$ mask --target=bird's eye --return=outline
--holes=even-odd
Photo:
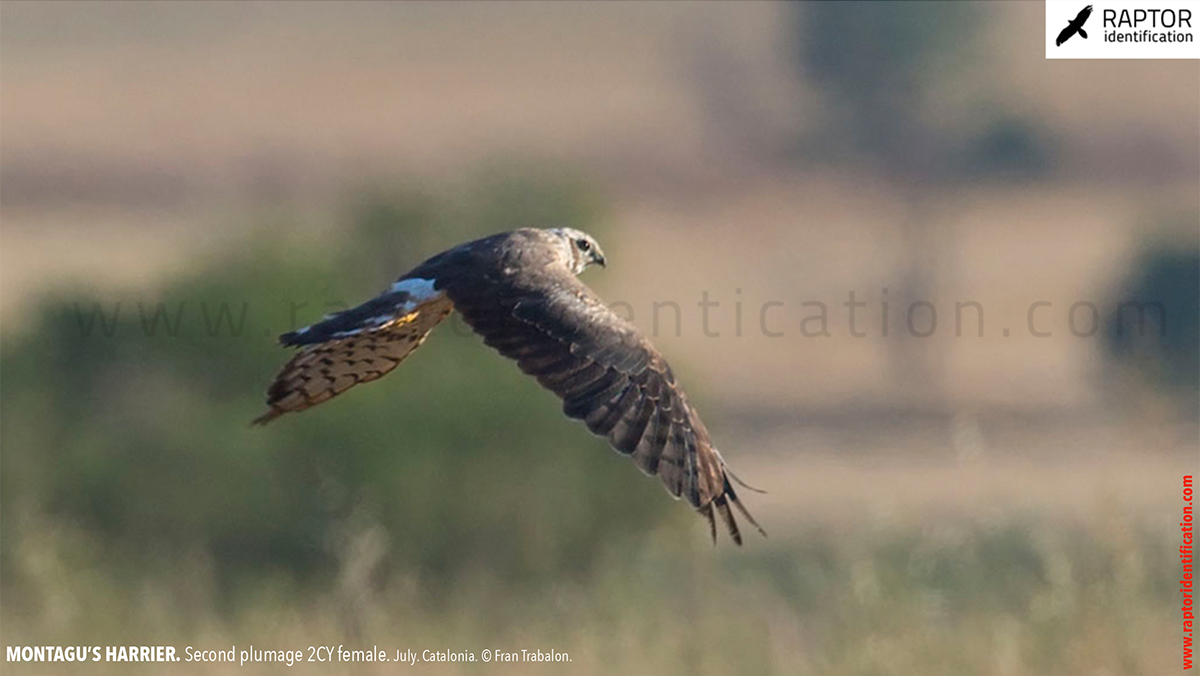
[[[576,241],[577,246],[581,251],[586,252],[590,250],[591,246],[590,242],[584,239],[580,239]]]

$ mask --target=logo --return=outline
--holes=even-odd
[[[1093,11],[1093,5],[1087,5],[1068,24],[1058,35],[1055,42],[1056,46],[1060,46],[1067,41],[1077,33],[1083,38],[1087,40],[1088,34],[1082,29]]]
[[[1196,0],[1045,0],[1045,58],[1051,59],[1200,59],[1200,3]]]

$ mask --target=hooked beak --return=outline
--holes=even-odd
[[[603,254],[597,254],[595,258],[595,262],[601,266],[606,268],[606,259]]]

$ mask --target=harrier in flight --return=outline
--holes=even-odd
[[[730,505],[765,535],[740,501],[730,479],[735,480],[662,355],[632,325],[614,313],[576,276],[593,263],[605,266],[605,256],[593,237],[577,230],[524,228],[463,244],[432,257],[402,277],[378,297],[280,337],[280,343],[300,349],[276,377],[267,392],[268,410],[254,422],[264,424],[284,414],[318,405],[356,385],[374,380],[392,371],[427,338],[432,329],[455,309],[483,340],[563,400],[564,414],[581,421],[649,475],[657,475],[673,497],[683,497],[708,520],[712,537],[716,538],[715,510],[738,545],[743,541]]]
[[[1082,38],[1087,39],[1087,34],[1083,27],[1093,10],[1093,5],[1087,5],[1084,9],[1080,11],[1076,17],[1059,33],[1056,39],[1056,46],[1060,46],[1069,39],[1077,32]]]

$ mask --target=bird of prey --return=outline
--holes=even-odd
[[[462,244],[432,257],[403,276],[380,295],[356,307],[326,317],[320,322],[279,336],[282,344],[300,349],[275,378],[267,393],[268,410],[254,422],[262,425],[286,413],[308,409],[359,384],[377,379],[395,369],[455,309],[483,340],[563,400],[563,411],[568,417],[583,421],[591,432],[607,438],[612,447],[631,458],[645,474],[658,476],[672,496],[684,499],[708,520],[712,537],[716,538],[715,510],[735,543],[743,542],[730,504],[765,535],[739,499],[730,478],[744,486],[730,471],[664,358],[634,327],[611,310],[576,276],[591,264],[607,264],[601,248],[590,235],[570,228],[524,228]]]
[[[1089,5],[1082,9],[1078,14],[1058,35],[1056,39],[1056,46],[1060,46],[1077,32],[1084,40],[1088,37],[1086,32],[1083,27],[1093,10],[1093,6]]]

